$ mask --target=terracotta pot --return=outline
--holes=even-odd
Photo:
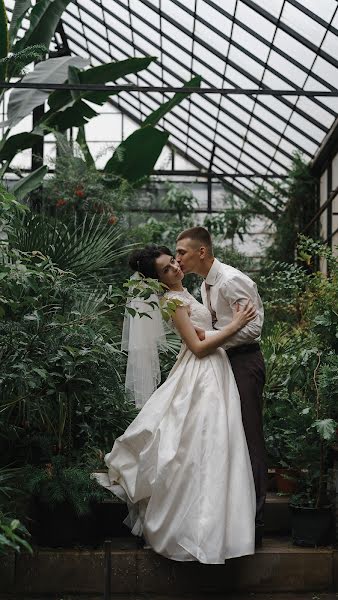
[[[292,494],[296,492],[298,485],[298,481],[300,474],[298,470],[289,468],[275,468],[275,477],[277,489],[278,492],[288,494]]]

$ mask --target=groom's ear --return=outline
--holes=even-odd
[[[199,250],[200,258],[200,259],[204,259],[207,255],[207,250],[205,246],[201,246]]]

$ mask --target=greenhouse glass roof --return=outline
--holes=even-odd
[[[262,178],[287,176],[293,152],[298,150],[307,158],[312,158],[338,115],[338,4],[336,0],[227,0],[223,2],[210,0],[78,0],[70,3],[65,10],[58,36],[59,43],[68,46],[71,53],[91,58],[92,65],[148,55],[158,57],[145,71],[118,81],[136,86],[179,87],[196,75],[202,75],[202,88],[231,89],[232,93],[193,94],[160,121],[159,126],[170,132],[170,140],[180,153],[199,168],[223,177],[237,191],[250,192]],[[173,95],[163,90],[149,93],[131,90],[118,93],[118,100],[111,100],[123,112],[136,121],[140,121]],[[235,87],[252,93],[233,93]],[[314,96],[314,92],[332,92],[328,95]],[[252,90],[266,90],[266,94],[257,95]],[[288,91],[299,91],[301,95],[287,95]],[[7,1],[9,9],[13,2]]]

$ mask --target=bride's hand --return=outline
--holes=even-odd
[[[256,314],[256,310],[253,305],[250,299],[242,308],[238,302],[236,305],[236,311],[233,316],[233,323],[238,326],[238,329],[242,329],[245,325],[255,318]]]

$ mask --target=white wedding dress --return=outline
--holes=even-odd
[[[108,474],[96,474],[97,481],[128,503],[129,510],[129,525],[135,535],[142,535],[155,552],[177,561],[197,561],[208,564],[220,564],[226,559],[255,553],[255,490],[250,461],[242,421],[239,395],[230,364],[224,349],[220,349],[199,360],[183,343],[175,364],[164,384],[157,389],[122,436],[117,439],[111,452],[105,456]],[[167,292],[169,298],[177,298],[188,306],[193,324],[208,330],[212,329],[211,316],[208,310],[184,289],[184,292]]]

